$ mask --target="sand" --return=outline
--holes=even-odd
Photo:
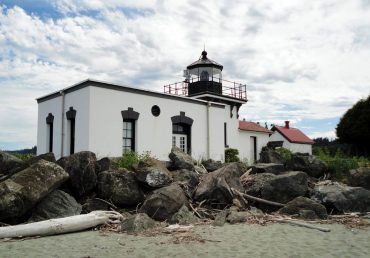
[[[193,235],[203,241],[187,241],[183,240],[177,244],[175,235],[137,236],[120,233],[89,231],[48,237],[18,240],[0,240],[0,258],[33,257],[156,257],[370,257],[370,229],[349,229],[340,224],[322,225],[333,230],[327,233],[305,228],[282,224],[271,224],[266,226],[242,224],[232,225],[227,224],[222,227],[216,227],[205,225],[195,227]]]

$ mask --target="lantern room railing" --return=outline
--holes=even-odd
[[[235,98],[240,100],[247,101],[246,84],[243,84],[226,80],[221,79],[219,78],[211,77],[209,78],[211,79],[206,82],[210,82],[221,83],[222,85],[222,92],[221,96],[223,96]],[[203,82],[198,78],[196,77],[193,78],[189,78],[191,79],[188,81],[187,80],[170,84],[164,86],[164,93],[176,95],[181,96],[188,96],[188,89],[189,83]]]

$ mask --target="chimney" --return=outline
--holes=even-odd
[[[289,129],[289,121],[285,121],[285,128]]]

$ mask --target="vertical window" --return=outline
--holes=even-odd
[[[135,151],[135,141],[134,143],[135,135],[135,121],[133,120],[126,120],[124,121],[123,122],[123,153],[126,153],[130,151]]]
[[[175,147],[176,145],[176,136],[172,136],[172,147]]]
[[[224,145],[227,149],[229,147],[227,143],[227,124],[225,121],[224,126]]]
[[[53,117],[52,113],[49,113],[46,119],[46,121],[48,128],[48,152],[53,152],[53,125],[54,115]]]
[[[66,113],[67,120],[69,121],[69,139],[70,155],[75,153],[75,124],[76,110],[73,109],[73,107],[70,107],[68,111]]]
[[[180,141],[179,148],[184,152],[186,152],[186,145],[185,138],[187,137],[183,136],[180,136]]]

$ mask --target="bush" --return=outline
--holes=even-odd
[[[26,154],[16,153],[12,153],[14,154],[10,154],[24,161],[26,161],[36,156],[33,154]]]
[[[281,147],[280,148],[276,148],[275,151],[280,154],[285,161],[291,160],[292,158],[293,153],[288,149]]]
[[[239,152],[238,149],[231,148],[227,148],[226,150],[225,148],[225,162],[228,163],[232,162],[236,162],[240,161],[239,157],[238,156]]]
[[[152,157],[150,152],[145,152],[142,154],[138,154],[137,152],[131,151],[130,152],[126,152],[118,162],[118,167],[122,168],[131,169],[133,165],[138,163],[141,161],[145,161]]]

